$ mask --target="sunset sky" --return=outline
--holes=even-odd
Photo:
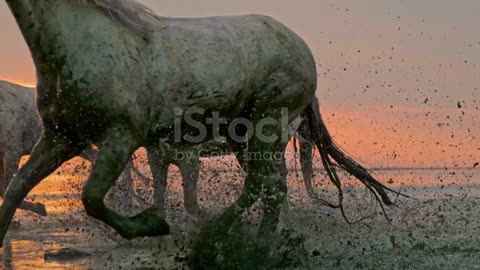
[[[480,160],[480,70],[480,15],[480,1],[476,0],[363,0],[322,1],[318,0],[291,1],[284,0],[246,0],[242,1],[210,0],[141,0],[162,16],[183,16],[187,17],[255,13],[270,15],[284,23],[302,36],[312,48],[318,65],[319,83],[317,94],[321,103],[321,111],[334,138],[345,150],[369,166],[454,166],[471,167]],[[35,72],[28,50],[4,0],[0,2],[0,79],[31,85],[35,84]]]

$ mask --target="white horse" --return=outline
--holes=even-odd
[[[0,81],[0,195],[3,195],[10,179],[18,169],[19,162],[22,156],[29,154],[35,143],[38,139],[42,129],[34,104],[35,96],[33,89],[26,88],[21,86],[2,81]],[[41,204],[37,203],[34,204],[24,200],[19,208],[31,211],[40,215],[46,215],[45,207]]]
[[[159,17],[133,0],[6,0],[28,44],[37,69],[37,105],[43,122],[44,130],[28,161],[15,176],[7,189],[4,202],[0,208],[0,241],[4,237],[16,209],[31,189],[64,162],[77,155],[91,144],[99,145],[99,152],[91,174],[83,189],[82,200],[87,213],[109,225],[126,238],[169,234],[169,226],[163,218],[156,215],[149,209],[133,217],[123,216],[105,206],[103,199],[137,148],[157,144],[160,139],[184,145],[206,142],[212,139],[217,133],[227,138],[231,148],[245,147],[249,153],[258,153],[263,159],[238,158],[240,162],[248,165],[248,171],[243,192],[236,202],[202,232],[201,246],[197,251],[196,268],[204,268],[215,261],[219,246],[227,239],[230,228],[246,209],[261,198],[263,203],[264,213],[258,235],[268,240],[276,229],[282,203],[286,197],[286,173],[285,160],[272,158],[273,153],[283,154],[287,143],[283,123],[292,121],[301,114],[306,121],[312,141],[319,150],[331,180],[340,185],[332,159],[364,183],[387,204],[391,203],[382,184],[377,181],[362,167],[342,153],[333,143],[321,118],[315,95],[317,80],[315,61],[308,47],[300,37],[279,22],[269,17],[254,15],[189,19]],[[198,126],[189,125],[189,119],[176,117],[193,108],[201,108],[204,113],[196,115],[196,122],[207,125],[211,118],[219,117],[232,124],[238,118],[246,119],[258,131],[243,144],[231,137],[227,126],[209,129],[204,139],[199,141],[185,140],[199,134]],[[173,134],[182,123],[181,133],[183,141]],[[237,134],[250,135],[240,129]]]
[[[170,165],[174,165],[178,168],[182,178],[184,195],[184,206],[187,212],[194,216],[202,216],[197,196],[197,183],[199,179],[200,167],[200,158],[214,157],[231,155],[232,154],[236,155],[226,142],[212,140],[193,147],[189,146],[181,148],[173,148],[166,144],[160,143],[160,149],[157,151],[148,151],[149,162],[153,161],[160,167],[154,166],[150,166],[154,179],[154,203],[158,208],[158,213],[163,216],[165,213],[165,196],[167,187],[168,173]],[[312,148],[308,139],[309,134],[303,132],[300,127],[301,119],[298,119],[297,123],[290,124],[290,135],[294,136],[295,140],[299,142],[300,163],[302,171],[302,175],[307,192],[312,198],[322,203],[324,203],[315,192],[312,181],[313,177]],[[245,165],[242,169],[245,173],[248,169]]]
[[[35,102],[35,89],[25,87],[5,81],[0,81],[0,185],[0,194],[3,195],[8,184],[16,171],[22,156],[30,154],[36,142],[40,138],[42,131],[41,121],[38,115]],[[146,177],[135,168],[132,163],[129,163],[122,177],[123,181],[120,185],[124,186],[126,196],[130,197],[134,194],[132,184],[133,179],[131,178],[132,172],[139,176],[141,180],[145,181]],[[45,216],[47,212],[43,204],[39,203],[31,203],[27,201],[23,201],[19,208],[26,210]],[[96,159],[96,150],[89,148],[78,155],[83,158],[92,162]]]
[[[0,165],[0,190],[2,194],[16,171],[21,157],[25,155],[29,155],[35,143],[41,135],[42,128],[40,119],[36,110],[35,99],[35,90],[5,81],[0,81],[0,129],[0,160],[4,161]],[[205,157],[215,153],[230,154],[230,150],[225,143],[217,143],[213,141],[198,146],[181,149],[170,149],[161,143],[158,149],[147,148],[148,161],[152,172],[154,184],[154,204],[157,208],[160,215],[165,216],[165,196],[167,185],[169,165],[173,164],[178,167],[182,176],[184,193],[184,205],[187,212],[193,216],[200,216],[200,209],[197,198],[197,184],[200,168],[200,157]],[[132,172],[146,182],[146,177],[134,167],[130,162],[123,174],[121,185],[126,189],[122,196],[131,196],[135,194],[132,187]],[[46,215],[46,208],[40,203],[35,204],[24,201],[20,208],[34,212],[40,215]],[[96,151],[89,149],[80,154],[81,157],[93,162],[96,156]],[[311,177],[305,177],[305,183],[310,195],[312,190]],[[183,158],[176,158],[174,151],[183,152]],[[303,143],[301,148],[310,147],[310,144]],[[293,127],[291,131],[295,131],[298,127]],[[312,170],[305,167],[304,171]]]

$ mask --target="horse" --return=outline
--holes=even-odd
[[[18,164],[22,156],[29,153],[38,138],[38,135],[41,131],[41,125],[37,115],[34,103],[34,92],[27,88],[1,81],[0,82],[0,102],[1,106],[0,113],[0,194],[3,195],[9,180],[13,177],[14,173],[18,170]],[[44,205],[39,203],[32,203],[24,200],[21,204],[19,208],[44,216],[47,214]]]
[[[36,141],[40,137],[42,128],[40,119],[37,114],[35,102],[35,89],[4,81],[0,81],[0,102],[2,109],[0,115],[0,158],[3,162],[0,167],[0,190],[2,195],[12,176],[17,170],[19,162],[22,156],[29,155]],[[201,216],[197,198],[197,182],[199,177],[200,163],[200,157],[208,157],[214,153],[231,154],[226,144],[213,141],[192,148],[184,149],[170,149],[165,145],[160,143],[159,149],[146,149],[149,165],[152,171],[154,186],[154,204],[158,209],[159,215],[165,215],[165,195],[168,177],[168,167],[172,164],[177,166],[182,176],[184,193],[184,207],[190,215],[197,217]],[[125,171],[122,185],[127,187],[125,196],[131,196],[135,194],[132,188],[132,172],[139,176],[145,183],[148,179],[129,162]],[[44,205],[38,203],[34,204],[24,200],[19,208],[41,215],[47,215]],[[79,156],[91,162],[95,161],[96,151],[90,148],[82,152]],[[175,158],[174,151],[182,151],[184,159]],[[312,183],[306,179],[307,191]],[[293,132],[299,127],[292,127]],[[301,144],[308,148],[308,144]]]
[[[373,178],[368,171],[342,152],[333,142],[321,117],[316,97],[317,77],[315,60],[307,44],[294,32],[273,18],[259,15],[195,18],[172,18],[158,16],[144,6],[132,0],[6,0],[29,47],[37,72],[37,105],[43,124],[43,133],[33,149],[30,159],[13,178],[6,191],[0,211],[0,241],[3,239],[16,210],[29,191],[64,162],[77,155],[91,144],[98,145],[99,151],[91,173],[83,189],[81,198],[87,214],[106,223],[126,239],[169,234],[170,228],[166,220],[148,209],[132,217],[123,216],[105,206],[103,199],[137,148],[157,144],[160,139],[182,145],[197,144],[211,140],[217,135],[225,136],[231,149],[242,148],[263,158],[237,156],[238,161],[248,167],[244,188],[239,198],[210,224],[203,228],[197,268],[205,268],[218,254],[218,248],[228,240],[228,232],[244,211],[261,198],[264,211],[258,232],[259,237],[269,239],[276,230],[282,203],[286,198],[286,167],[283,155],[287,143],[284,123],[289,123],[301,115],[306,121],[312,144],[319,150],[330,179],[337,184],[341,183],[333,161],[359,179],[387,204],[392,204],[385,186]],[[219,118],[231,124],[205,128],[212,118]],[[198,108],[194,117],[188,114],[193,108]],[[254,133],[247,132],[252,126],[257,128]],[[232,125],[241,121],[247,126]]]
[[[160,142],[160,147],[158,151],[149,151],[148,154],[149,161],[153,161],[160,166],[150,167],[154,176],[154,189],[153,200],[158,209],[159,215],[165,215],[165,196],[167,185],[169,166],[174,165],[178,168],[182,178],[184,194],[184,206],[186,210],[190,215],[198,217],[205,216],[198,203],[197,194],[197,183],[199,178],[200,168],[200,158],[205,158],[227,156],[232,154],[236,155],[239,153],[233,153],[228,144],[224,141],[219,141],[214,140],[194,146],[188,146],[180,148],[175,148],[171,147],[167,144]],[[319,198],[314,189],[312,181],[313,175],[312,148],[308,141],[308,133],[302,131],[302,119],[297,119],[296,123],[291,123],[289,127],[290,131],[290,135],[298,144],[300,149],[297,149],[295,157],[300,156],[300,163],[305,187],[309,196],[316,201],[323,202]],[[248,168],[242,166],[243,173],[246,173]]]
[[[4,81],[0,81],[0,102],[2,108],[0,115],[0,158],[3,162],[0,167],[0,190],[2,195],[12,176],[17,170],[19,162],[22,156],[29,155],[36,141],[40,137],[42,128],[40,119],[37,114],[35,102],[35,89]],[[192,148],[178,149],[171,149],[161,143],[158,149],[151,148],[146,149],[149,165],[153,176],[154,188],[154,204],[157,208],[160,215],[165,216],[165,196],[168,177],[168,169],[171,164],[178,167],[182,177],[184,193],[184,207],[189,214],[196,217],[201,216],[197,198],[197,184],[200,168],[200,157],[208,157],[215,153],[226,155],[231,153],[226,144],[213,141]],[[129,162],[125,171],[123,186],[127,187],[126,196],[132,196],[134,192],[131,184],[133,180],[130,176],[134,173],[142,178],[143,182],[147,182],[146,177]],[[19,208],[41,215],[47,215],[45,207],[39,203],[34,204],[24,200]],[[96,151],[90,148],[82,152],[79,156],[91,162],[95,161]],[[312,189],[311,176],[305,179],[305,184],[310,195]],[[179,151],[184,154],[182,159],[175,158],[174,151]],[[292,131],[296,131],[298,127],[292,127]],[[309,144],[300,144],[308,148]],[[306,162],[302,160],[302,165]],[[312,175],[307,173],[303,175]]]
[[[17,169],[22,156],[29,155],[35,143],[40,137],[42,130],[41,121],[37,113],[35,101],[35,89],[0,80],[0,120],[0,194],[3,195],[7,186]],[[126,192],[126,196],[131,197],[134,193],[132,187],[132,181],[131,176],[133,172],[140,177],[144,182],[148,179],[135,168],[130,162],[124,172],[124,181],[123,185],[127,187]],[[20,209],[26,210],[45,217],[47,213],[45,206],[40,203],[32,203],[25,200],[20,204]],[[91,162],[95,161],[96,151],[90,147],[78,155]]]

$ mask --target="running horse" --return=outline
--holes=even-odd
[[[35,98],[35,89],[25,87],[5,81],[0,80],[0,186],[0,197],[2,197],[10,180],[18,169],[19,163],[23,155],[29,155],[31,151],[42,132],[42,125],[37,113]],[[123,188],[125,194],[116,194],[119,195],[140,199],[134,192],[133,187],[133,181],[132,177],[134,172],[146,185],[148,180],[133,164],[133,162],[129,162],[124,171],[120,181],[117,184]],[[20,205],[20,209],[28,210],[39,215],[46,216],[47,212],[45,206],[40,203],[32,203],[24,200]],[[92,162],[96,159],[96,151],[92,148],[88,148],[78,156]],[[147,149],[147,153],[154,151],[153,149]],[[151,164],[157,160],[149,160]],[[160,167],[160,163],[152,165]],[[126,199],[121,202],[128,202]],[[159,178],[156,174],[155,177]]]
[[[209,129],[204,142],[212,139],[215,133],[226,137],[232,149],[246,148],[249,153],[264,154],[262,159],[249,159],[238,155],[238,160],[248,167],[244,190],[238,199],[210,224],[203,229],[201,241],[205,244],[196,268],[203,268],[217,252],[216,247],[228,240],[228,231],[245,210],[261,198],[264,211],[258,234],[267,239],[276,231],[281,206],[286,197],[286,175],[285,158],[274,159],[272,153],[284,153],[286,144],[283,121],[290,122],[300,115],[306,120],[312,143],[319,151],[329,176],[336,185],[341,185],[336,171],[335,162],[361,181],[387,204],[391,204],[386,187],[377,181],[362,167],[340,151],[333,142],[321,118],[315,93],[317,86],[316,66],[311,51],[301,38],[282,24],[269,17],[257,15],[199,18],[192,19],[160,17],[142,5],[132,0],[6,0],[30,49],[37,72],[37,106],[43,125],[43,133],[35,146],[27,163],[16,174],[7,188],[4,201],[0,208],[0,242],[4,238],[16,210],[30,190],[63,163],[77,155],[91,144],[98,145],[99,152],[91,173],[83,189],[82,200],[87,214],[106,223],[127,239],[168,234],[170,229],[166,221],[149,209],[133,217],[123,216],[105,206],[103,198],[120,174],[134,151],[139,147],[157,145],[160,140],[184,145],[198,143],[183,139],[178,141],[175,134],[177,124],[182,124],[181,135],[196,135],[199,130],[188,123],[190,119],[178,116],[192,108],[201,108],[205,113],[195,115],[196,122],[205,124],[214,116],[218,116],[230,123],[236,119],[245,119],[260,131],[262,136],[251,136],[242,128],[235,129],[236,134],[244,135],[245,142],[231,138],[228,127],[223,125],[217,129]]]

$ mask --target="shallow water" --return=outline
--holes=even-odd
[[[283,213],[280,227],[292,229],[306,238],[304,245],[309,254],[298,269],[431,269],[480,269],[480,235],[477,230],[480,226],[480,171],[469,169],[404,169],[400,170],[374,170],[375,175],[390,186],[414,198],[397,197],[397,206],[385,209],[393,225],[389,225],[372,202],[372,198],[352,180],[346,181],[346,200],[347,216],[353,221],[375,212],[375,216],[357,225],[347,225],[337,210],[328,209],[319,205],[310,199],[305,192],[300,178],[293,170],[289,175],[289,210]],[[47,179],[32,192],[30,198],[46,204],[50,216],[41,217],[19,210],[7,237],[5,246],[0,253],[4,269],[180,269],[185,267],[185,260],[192,235],[196,234],[198,226],[193,218],[186,214],[182,206],[183,201],[180,177],[174,169],[169,184],[167,218],[172,228],[172,236],[129,241],[123,240],[109,228],[87,217],[82,209],[78,194],[84,178],[89,173],[73,174],[69,166]],[[215,170],[208,164],[202,169],[199,191],[201,205],[212,213],[218,213],[237,197],[242,187],[241,173],[221,169]],[[326,181],[322,171],[317,171],[315,182],[320,195],[335,202],[337,193]],[[68,257],[61,260],[45,260],[45,255],[65,248],[71,248],[91,254],[85,258]],[[137,187],[148,200],[151,195],[151,187],[135,183]],[[120,210],[132,213],[147,205],[137,202],[134,207]]]

